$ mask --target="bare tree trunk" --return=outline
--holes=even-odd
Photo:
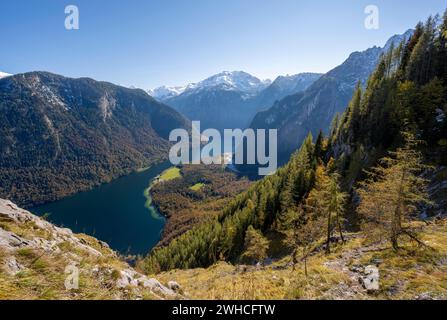
[[[296,271],[296,265],[298,261],[297,260],[297,255],[298,253],[296,247],[292,253],[292,270],[293,272]]]
[[[399,194],[394,213],[392,224],[392,229],[391,240],[393,248],[396,252],[399,248],[398,243],[398,238],[399,236],[402,232],[402,218],[403,194],[403,190],[404,180],[406,175],[406,171],[404,170],[403,170],[399,188]]]
[[[330,250],[331,232],[331,212],[329,212],[328,215],[327,236],[326,247],[326,253],[329,254],[330,254]]]
[[[395,230],[392,230],[391,242],[392,244],[393,249],[396,251],[399,249],[397,238],[398,238],[395,232]]]
[[[398,206],[395,211],[392,223],[391,230],[391,241],[393,249],[396,251],[399,249],[398,241],[399,233],[399,225],[398,218],[400,214],[399,211]]]
[[[337,223],[340,236],[341,239],[344,245],[345,241],[343,234],[342,227],[340,220],[340,216],[338,212],[337,213]]]
[[[307,255],[305,255],[304,260],[305,274],[306,278],[308,277],[308,273],[307,262]]]

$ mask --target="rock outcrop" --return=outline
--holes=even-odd
[[[10,201],[0,199],[0,299],[142,299],[176,299],[183,298],[170,286],[165,286],[155,279],[150,278],[136,271],[121,259],[107,244],[92,237],[80,234],[74,234],[70,229],[60,228],[46,221],[19,207]],[[73,286],[67,289],[67,278]],[[51,291],[51,297],[47,296]]]

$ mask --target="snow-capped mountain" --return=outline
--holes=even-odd
[[[234,90],[249,94],[255,94],[266,88],[267,86],[271,84],[270,80],[263,81],[245,72],[241,71],[235,71],[231,72],[226,71],[210,77],[199,83],[196,86],[192,86],[189,90],[200,90],[206,88],[218,88],[226,90]]]
[[[234,71],[232,72],[224,71],[197,83],[193,83],[183,87],[161,87],[148,92],[154,98],[172,107],[192,120],[197,120],[201,121],[202,128],[214,128],[221,129],[242,128],[247,126],[257,111],[257,107],[255,99],[258,95],[261,92],[271,84],[270,80],[263,81],[243,71]]]
[[[11,74],[5,73],[0,71],[0,79],[10,76],[11,76]]]
[[[174,87],[162,86],[154,89],[148,90],[148,94],[160,101],[164,101],[171,98],[175,97],[183,93],[188,87],[189,86],[178,86]]]
[[[148,93],[156,99],[163,102],[175,97],[182,95],[187,95],[194,94],[203,90],[215,90],[238,91],[248,96],[256,94],[271,84],[271,80],[261,80],[243,71],[224,71],[224,72],[217,74],[197,83],[191,83],[185,86],[176,86],[172,87],[162,86],[148,91]]]
[[[224,71],[197,83],[193,83],[183,87],[162,87],[149,91],[149,94],[158,100],[171,106],[192,120],[200,120],[204,128],[215,128],[219,129],[246,128],[258,111],[271,107],[274,102],[292,94],[305,90],[322,76],[321,74],[305,73],[294,75],[280,76],[273,83],[269,80],[261,80],[243,71]]]

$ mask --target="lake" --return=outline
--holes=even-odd
[[[33,213],[40,215],[49,214],[47,219],[54,224],[72,229],[76,233],[85,233],[108,243],[111,248],[123,254],[147,254],[159,241],[165,222],[164,218],[160,216],[154,207],[146,206],[146,199],[144,192],[155,177],[172,165],[168,162],[151,167],[144,171],[134,173],[98,187],[86,192],[82,192],[55,202],[47,204],[31,209]]]

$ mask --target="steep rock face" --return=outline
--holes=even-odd
[[[290,95],[296,94],[302,92],[306,90],[324,74],[312,73],[301,73],[296,75],[286,76],[280,76],[268,87],[261,92],[254,98],[256,102],[258,112],[269,108],[276,102]]]
[[[18,207],[12,202],[0,198],[0,299],[141,299],[145,298],[166,299],[182,298],[181,296],[159,282],[137,272],[119,258],[117,254],[109,248],[107,244],[89,236],[73,234],[71,230],[57,227]],[[68,276],[78,274],[78,288],[66,287]],[[70,282],[73,286],[77,282]]]
[[[341,65],[332,70],[320,78],[304,92],[289,96],[274,104],[272,108],[258,113],[249,127],[255,128],[278,129],[278,149],[282,162],[287,161],[291,153],[298,148],[309,132],[316,136],[320,130],[327,132],[336,113],[343,112],[351,99],[357,83],[365,84],[368,78],[376,67],[383,53],[387,51],[392,45],[397,46],[403,41],[408,39],[414,31],[410,30],[404,34],[392,37],[383,48],[374,47],[362,52],[355,52]]]
[[[169,132],[175,128],[188,128],[188,123],[185,118],[172,109],[154,100],[142,90],[133,90],[86,78],[72,79],[44,72],[33,72],[0,79],[0,196],[7,198],[27,206],[53,200],[107,181],[167,157]]]
[[[245,94],[238,91],[217,88],[201,90],[193,94],[181,95],[165,102],[193,121],[200,121],[202,129],[213,128],[220,130],[235,128],[244,128],[248,126],[251,117],[256,113],[254,105],[248,99],[244,98]]]

